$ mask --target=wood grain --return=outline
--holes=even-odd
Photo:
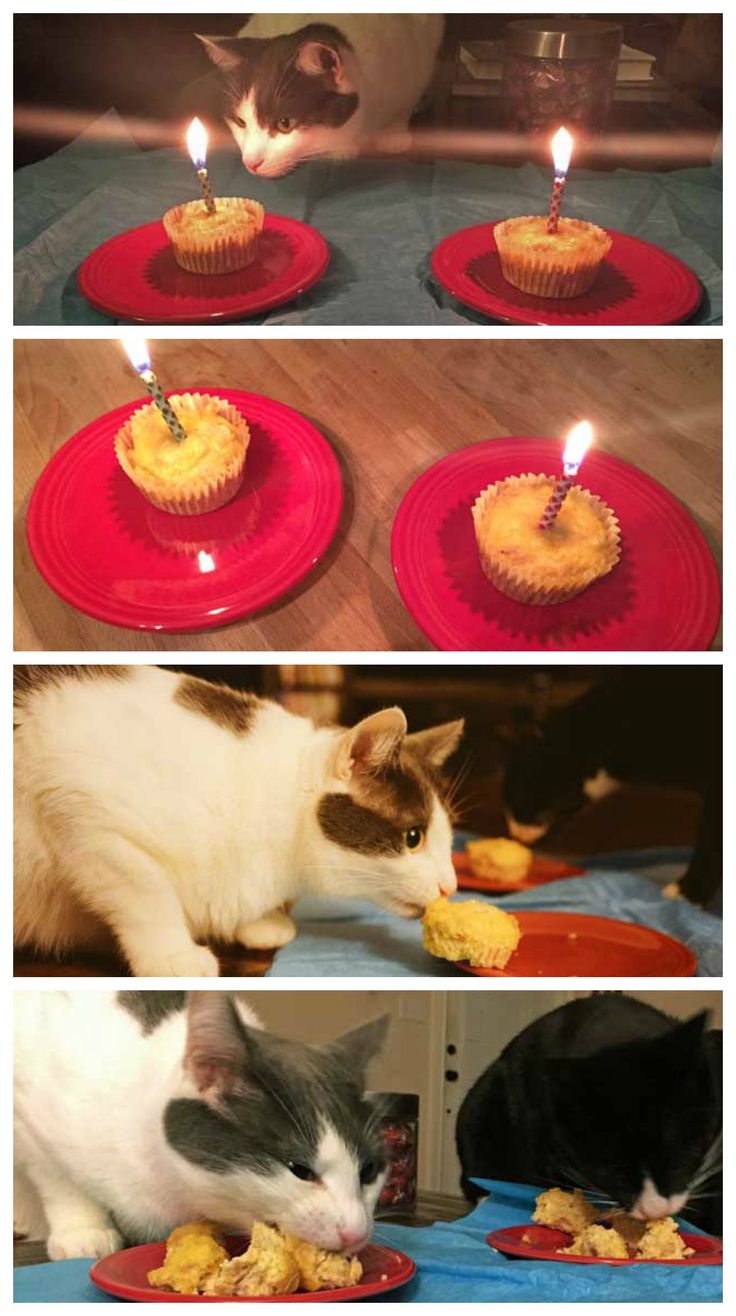
[[[514,434],[564,434],[581,415],[594,421],[598,447],[635,463],[686,503],[721,563],[721,343],[717,340],[510,339],[442,340],[160,340],[151,344],[156,369],[167,387],[232,386],[261,392],[303,411],[328,436],[342,461],[347,487],[346,514],[335,545],[322,569],[273,609],[222,630],[187,636],[144,635],[95,622],[66,605],[44,584],[31,561],[25,538],[25,512],[32,487],[52,454],[70,436],[101,413],[142,395],[117,340],[16,340],[15,348],[15,647],[19,651],[318,651],[425,650],[431,647],[404,608],[393,582],[389,550],[391,525],[401,497],[420,473],[447,453],[484,438]]]

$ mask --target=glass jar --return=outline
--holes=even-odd
[[[563,125],[585,135],[599,134],[605,126],[614,91],[623,29],[616,23],[591,20],[530,19],[514,21],[508,25],[504,38],[503,92],[506,123],[512,130],[530,133],[544,133]]]
[[[378,1107],[382,1112],[380,1123],[389,1160],[389,1169],[387,1178],[380,1195],[377,1210],[378,1215],[405,1214],[415,1212],[417,1203],[418,1142],[419,1097],[415,1094],[402,1093],[376,1093]]]

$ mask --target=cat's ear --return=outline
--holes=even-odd
[[[200,34],[195,34],[203,45],[210,59],[225,72],[230,72],[242,64],[250,62],[258,52],[263,43],[259,40],[254,38],[231,36],[211,36]]]
[[[461,719],[407,735],[405,742],[406,749],[411,749],[422,759],[433,767],[440,768],[456,750],[464,733],[465,721]]]
[[[347,74],[341,52],[335,47],[314,40],[304,42],[298,49],[295,62],[298,69],[308,76],[327,77],[335,91],[344,94],[352,93],[355,89]]]
[[[375,775],[386,769],[396,759],[407,730],[406,717],[400,708],[394,707],[382,710],[365,718],[349,731],[343,733],[337,745],[333,769],[336,776],[344,780],[360,774]]]
[[[384,1015],[343,1035],[324,1049],[344,1066],[350,1075],[354,1076],[357,1084],[362,1087],[367,1067],[371,1060],[381,1051],[384,1046],[390,1022],[390,1015]]]
[[[223,1097],[244,1086],[244,1073],[248,1052],[245,1033],[234,1004],[229,995],[220,991],[191,991],[187,998],[187,1034],[184,1059],[184,1069],[193,1082],[201,1098],[210,1104],[217,1105]]]

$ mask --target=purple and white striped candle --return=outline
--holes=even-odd
[[[552,527],[569,492],[572,487],[583,459],[593,438],[592,426],[586,421],[582,421],[575,426],[568,436],[563,455],[563,474],[558,480],[539,523],[539,530],[546,531]]]
[[[554,169],[554,179],[549,211],[546,226],[546,232],[551,235],[557,232],[559,222],[562,200],[573,147],[573,139],[571,134],[562,126],[552,138],[552,150]]]

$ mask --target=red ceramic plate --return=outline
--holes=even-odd
[[[516,289],[503,278],[493,233],[494,220],[449,234],[433,251],[430,264],[435,278],[454,298],[491,318],[514,323],[538,325],[653,325],[683,323],[695,313],[702,298],[702,288],[696,275],[678,259],[657,246],[618,231],[607,229],[613,244],[589,293],[572,299],[551,299],[536,297]]]
[[[528,1224],[497,1230],[487,1235],[486,1242],[493,1248],[507,1255],[547,1261],[569,1262],[583,1264],[624,1266],[646,1264],[661,1264],[681,1266],[703,1265],[723,1265],[722,1240],[705,1235],[681,1233],[686,1246],[693,1248],[695,1255],[679,1260],[661,1260],[638,1258],[620,1259],[562,1255],[556,1250],[570,1245],[572,1238],[569,1234],[543,1226]],[[530,1238],[530,1242],[523,1242],[524,1235]]]
[[[53,456],[35,486],[27,513],[28,542],[37,567],[51,588],[75,608],[104,622],[133,629],[170,632],[203,630],[242,618],[277,601],[320,562],[336,532],[341,515],[343,491],[339,464],[329,444],[313,425],[292,408],[255,394],[220,387],[207,390],[233,403],[247,419],[251,433],[244,483],[234,501],[205,516],[181,517],[158,511],[142,496],[118,466],[113,447],[114,433],[142,401],[131,402],[98,418],[65,443]]]
[[[560,444],[539,437],[512,437],[479,442],[442,458],[415,481],[400,504],[392,532],[392,562],[400,594],[416,622],[437,648],[447,650],[647,651],[708,649],[717,629],[721,604],[719,575],[708,544],[686,508],[660,484],[630,464],[598,450],[588,453],[579,481],[614,509],[621,525],[623,555],[614,570],[567,603],[544,607],[520,604],[499,593],[482,572],[474,537],[471,509],[476,496],[490,483],[524,472],[558,474]]]
[[[584,869],[572,866],[557,860],[534,855],[529,873],[522,881],[515,883],[507,882],[503,883],[493,882],[474,873],[468,855],[464,852],[454,852],[452,858],[460,890],[470,890],[492,894],[498,894],[531,889],[564,878],[583,875]]]
[[[256,260],[244,270],[216,277],[191,274],[177,266],[162,223],[158,221],[124,232],[95,248],[80,266],[78,278],[80,291],[93,306],[118,320],[160,324],[201,324],[243,320],[293,300],[322,277],[329,262],[329,246],[318,232],[306,224],[284,216],[267,214]]]
[[[147,1302],[314,1302],[358,1300],[370,1298],[397,1288],[407,1283],[416,1272],[415,1263],[405,1254],[383,1246],[370,1244],[359,1254],[363,1267],[363,1275],[359,1284],[349,1288],[312,1293],[302,1293],[272,1297],[250,1298],[187,1295],[153,1289],[147,1282],[147,1272],[163,1264],[166,1244],[159,1242],[126,1249],[100,1260],[91,1268],[90,1277],[99,1288],[116,1297],[132,1301]],[[247,1239],[231,1239],[227,1245],[233,1255],[245,1250]]]
[[[602,917],[571,912],[513,911],[522,932],[520,944],[503,970],[472,967],[463,961],[456,966],[464,971],[477,976],[502,977],[584,977],[690,977],[696,972],[696,958],[688,947],[656,929]]]

